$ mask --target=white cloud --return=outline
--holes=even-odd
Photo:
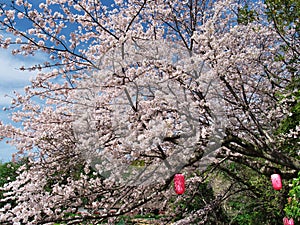
[[[4,84],[18,84],[26,82],[28,82],[29,78],[33,76],[33,74],[26,71],[20,71],[19,69],[24,62],[23,62],[18,58],[9,54],[6,51],[3,55],[3,51],[1,54],[0,52],[0,76],[1,86]]]
[[[0,162],[7,162],[12,160],[12,154],[16,152],[18,150],[12,146],[8,144],[7,145],[5,141],[1,141],[3,142],[0,142]]]
[[[38,53],[33,57],[25,57],[19,55],[15,56],[11,54],[10,50],[1,49],[0,54],[0,105],[7,104],[9,100],[5,100],[4,95],[11,95],[15,91],[20,92],[18,93],[23,93],[24,87],[30,84],[30,80],[34,77],[37,71],[31,71],[33,72],[19,70],[21,69],[18,68],[23,67],[28,68],[34,65],[41,64],[47,59],[47,54]],[[10,104],[10,99],[9,102]]]
[[[10,106],[11,101],[11,97],[6,96],[13,96],[13,91],[16,91],[20,93],[24,93],[23,92],[24,87],[30,84],[30,78],[34,77],[35,72],[21,71],[18,69],[22,66],[28,67],[38,63],[42,63],[45,58],[45,56],[39,56],[34,58],[30,57],[15,56],[11,55],[10,50],[1,49],[0,54],[0,120],[5,123],[9,123],[9,117],[10,111],[3,111],[2,108]],[[11,154],[17,151],[13,146],[7,145],[3,140],[0,144],[0,161],[5,162],[11,160]],[[41,60],[42,62],[37,62],[37,60]]]
[[[4,96],[7,95],[5,94],[10,95],[14,90],[18,91],[22,91],[23,87],[29,84],[29,79],[34,76],[34,73],[23,71],[17,69],[23,65],[28,64],[28,62],[23,61],[22,58],[14,56],[10,54],[9,50],[1,50],[0,55],[0,105],[7,105],[7,103],[10,103],[10,99]]]

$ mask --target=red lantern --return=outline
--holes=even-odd
[[[185,179],[183,174],[176,174],[174,177],[174,187],[176,194],[179,194],[180,195],[184,193],[185,191]]]
[[[283,221],[284,225],[294,225],[294,221],[293,218],[289,219],[285,217],[284,216]]]
[[[272,174],[271,177],[271,179],[274,190],[281,190],[282,186],[282,183],[281,178],[279,174]]]

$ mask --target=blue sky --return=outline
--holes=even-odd
[[[20,71],[18,68],[23,65],[30,65],[34,63],[33,59],[31,58],[18,57],[11,55],[10,50],[0,49],[0,120],[6,123],[10,123],[9,118],[10,111],[3,111],[3,107],[9,107],[11,98],[7,96],[13,96],[13,92],[14,90],[21,93],[23,92],[23,88],[30,83],[30,78],[34,76],[34,73]],[[9,145],[2,141],[0,144],[0,161],[5,162],[11,159],[11,154],[16,151],[14,147]]]
[[[10,123],[9,117],[11,112],[3,111],[4,107],[10,107],[11,97],[5,97],[6,95],[11,96],[13,95],[13,91],[23,93],[23,88],[30,84],[30,78],[34,76],[37,71],[33,72],[23,71],[17,70],[22,66],[29,67],[35,64],[42,63],[46,60],[47,56],[43,55],[36,54],[35,57],[31,57],[13,56],[10,51],[10,50],[0,49],[0,120],[4,122],[5,124]],[[2,141],[0,144],[0,161],[5,162],[11,160],[11,154],[17,150],[14,147],[9,145]],[[18,24],[17,25],[18,29],[25,30],[27,25],[17,19]],[[31,0],[30,3],[33,3],[33,6],[38,9],[38,4],[46,0]],[[102,1],[105,5],[110,6],[113,2],[113,0],[105,0]],[[11,36],[13,40],[15,38],[9,34],[3,31],[2,35],[7,36]],[[5,0],[0,0],[0,3],[8,2]]]

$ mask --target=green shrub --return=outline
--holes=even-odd
[[[289,195],[288,202],[286,205],[284,210],[285,210],[287,217],[292,218],[296,221],[299,222],[300,222],[300,171],[298,174],[298,178],[293,179],[292,182],[292,186],[290,192],[289,190]],[[297,224],[299,223],[295,223]]]
[[[8,162],[6,163],[0,163],[0,188],[4,187],[5,184],[15,180],[17,176],[17,172],[16,174],[17,169],[21,166],[21,163],[18,163]],[[3,197],[3,191],[0,190],[0,199],[4,198]],[[0,207],[3,207],[4,205],[5,204],[0,202]]]

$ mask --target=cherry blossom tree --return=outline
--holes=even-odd
[[[250,21],[246,24],[238,22],[238,13],[241,5],[234,1],[191,0],[187,1],[145,0],[115,1],[112,6],[98,0],[70,1],[66,0],[44,1],[39,2],[18,0],[0,4],[1,28],[6,32],[0,38],[1,48],[11,48],[14,55],[35,55],[40,52],[48,58],[43,62],[21,70],[33,70],[38,72],[23,95],[17,93],[12,102],[12,120],[22,126],[0,123],[0,136],[10,138],[10,143],[17,147],[19,155],[25,155],[29,162],[20,168],[16,180],[6,185],[3,202],[7,203],[1,212],[0,219],[3,224],[89,223],[114,222],[118,217],[150,204],[160,204],[161,209],[166,210],[165,221],[171,221],[174,215],[180,215],[176,224],[189,224],[198,219],[199,224],[209,220],[208,214],[218,209],[221,202],[234,192],[232,186],[224,187],[222,194],[206,203],[204,207],[187,212],[177,204],[185,199],[184,195],[176,196],[172,187],[172,179],[176,173],[186,174],[186,196],[191,196],[190,201],[199,193],[199,187],[215,169],[228,160],[240,163],[268,176],[274,166],[284,168],[282,177],[293,177],[300,166],[298,159],[280,150],[281,144],[285,137],[278,137],[275,132],[288,112],[286,105],[279,101],[278,95],[284,92],[292,79],[292,74],[286,70],[282,61],[275,60],[281,50],[282,38],[263,16]],[[257,5],[258,15],[264,15],[265,5],[261,3]],[[290,131],[295,139],[299,136],[299,127]],[[171,201],[175,209],[170,208]]]

